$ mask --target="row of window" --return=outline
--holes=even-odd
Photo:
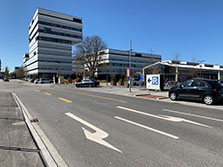
[[[126,64],[112,63],[111,64],[112,66],[119,67],[128,67],[130,65]],[[141,68],[145,66],[140,65],[137,65],[133,64],[130,66],[135,67]]]
[[[61,71],[72,71],[72,69],[70,68],[37,68],[26,70],[28,69],[24,67],[24,71],[27,72],[34,71],[35,70],[39,70],[37,69],[41,70],[45,70],[56,71],[60,72]]]
[[[61,25],[53,23],[46,22],[42,21],[38,21],[37,24],[45,25],[54,27],[66,29],[71,30],[82,32],[82,29],[78,28],[71,27],[69,26]]]
[[[71,66],[72,62],[70,61],[60,61],[46,60],[37,60],[40,62],[44,62],[57,63],[62,64],[60,63],[66,64],[70,64]]]
[[[82,20],[77,18],[73,18],[73,20],[71,21],[71,20],[60,17],[46,14],[44,13],[39,13],[37,14],[42,15],[50,17],[59,19],[64,20],[73,22],[82,23]]]
[[[143,61],[137,60],[133,60],[130,62],[135,63],[151,63],[151,60]],[[117,61],[121,61],[128,62],[128,60],[120,59],[111,59],[113,58],[109,59],[110,60]],[[153,57],[153,59],[154,59],[154,58]]]
[[[66,64],[70,64],[72,67],[72,62],[66,61],[59,61],[45,60],[37,60],[27,65],[26,63],[24,66],[24,68],[29,66],[37,62],[45,62],[56,63],[63,64],[61,63]]]
[[[66,51],[71,51],[72,48],[71,47],[67,47],[63,46],[65,47],[61,46],[49,45],[44,44],[40,43],[39,42],[38,47],[49,49],[58,49]]]
[[[40,54],[54,57],[57,56],[66,57],[70,57],[71,59],[71,53],[65,53],[53,51],[49,51],[41,50],[42,48],[41,49],[39,48],[38,52],[39,56]]]
[[[62,36],[71,37],[75,38],[82,39],[82,37],[78,35],[75,35],[64,33],[52,31],[50,30],[52,29],[46,28],[44,30],[40,29],[36,32],[40,32],[50,34]]]
[[[37,69],[44,70],[51,70],[64,71],[72,71],[72,68],[47,68],[41,67]]]
[[[36,40],[39,40],[51,42],[61,43],[68,44],[72,44],[72,42],[71,41],[58,39],[45,37],[37,37]]]
[[[136,57],[147,58],[160,60],[162,59],[156,56],[158,55],[154,55],[154,58],[152,54],[150,55],[152,56],[146,55],[145,55],[134,53],[136,54],[132,53],[131,57]],[[116,53],[112,53],[111,52],[107,53],[104,53],[106,56],[108,54],[118,56],[128,56],[129,58],[129,54]],[[102,55],[103,53],[103,52],[101,53]],[[139,56],[140,55],[142,56]]]

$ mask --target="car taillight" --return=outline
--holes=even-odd
[[[215,88],[213,88],[213,91],[217,93],[217,89]]]

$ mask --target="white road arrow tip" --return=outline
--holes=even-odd
[[[121,151],[105,141],[103,139],[109,136],[110,135],[106,132],[85,121],[82,119],[69,112],[64,114],[66,114],[66,115],[75,120],[85,125],[86,126],[87,126],[95,131],[96,132],[92,133],[84,128],[82,126],[82,130],[83,130],[85,135],[87,139],[95,142],[102,145],[114,150],[120,153],[122,153],[122,151]]]
[[[87,139],[93,141],[97,143],[105,146],[118,152],[122,153],[123,152],[113,146],[107,142],[103,140],[103,139],[107,137],[108,135],[106,132],[102,131],[100,133],[100,131],[93,133],[92,133],[84,128],[82,126],[82,128]]]
[[[208,128],[213,128],[207,125],[202,124],[197,122],[192,121],[182,118],[175,117],[164,115],[159,115],[165,118],[164,119],[174,122],[185,122],[200,126]]]

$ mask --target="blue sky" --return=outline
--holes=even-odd
[[[178,54],[181,61],[199,61],[203,60],[209,64],[223,64],[223,0],[2,0],[0,8],[0,18],[1,22],[0,35],[0,58],[2,61],[2,68],[9,65],[10,71],[13,71],[15,66],[21,66],[23,54],[29,50],[28,43],[28,26],[37,8],[39,7],[83,18],[83,35],[86,36],[98,35],[107,43],[109,48],[125,50],[129,50],[129,41],[132,40],[132,46],[134,51],[158,54],[162,55],[162,60],[174,59],[174,55]]]

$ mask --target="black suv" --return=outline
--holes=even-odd
[[[193,100],[197,100],[202,101],[206,104],[210,105],[214,103],[215,102],[221,102],[219,101],[223,100],[223,87],[219,82],[215,80],[203,79],[190,79],[176,86],[172,87],[169,91],[169,98],[172,100],[182,99]]]

